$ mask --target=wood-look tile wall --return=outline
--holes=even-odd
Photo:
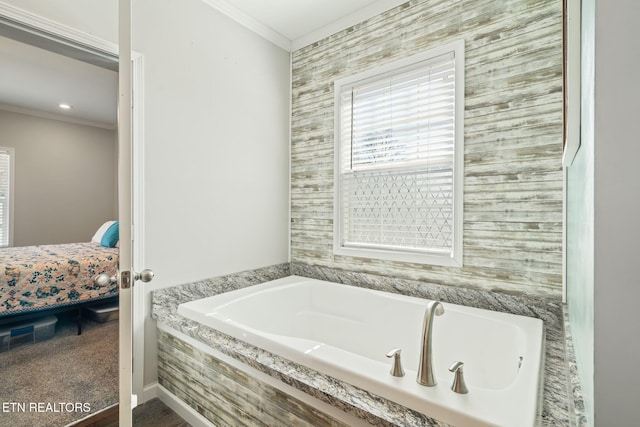
[[[165,388],[217,426],[303,426],[348,427],[345,424],[291,396],[265,383],[250,376],[222,361],[193,347],[185,342],[163,331],[158,330],[158,382]]]
[[[321,266],[401,277],[438,283],[560,298],[562,277],[562,16],[562,0],[419,0],[406,3],[293,53],[291,195],[291,261]],[[333,236],[334,134],[333,83],[336,79],[461,38],[465,39],[465,142],[464,223],[464,266],[460,268],[442,267],[334,256],[332,252]]]

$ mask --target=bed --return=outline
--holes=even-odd
[[[113,244],[102,245],[95,235],[91,242],[6,248],[0,249],[0,323],[6,323],[19,316],[24,317],[30,314],[41,315],[45,312],[62,311],[78,309],[93,303],[117,300],[118,288],[116,284],[98,285],[93,280],[98,274],[105,273],[115,275],[118,268],[118,248]],[[78,333],[80,333],[80,323],[78,323]]]

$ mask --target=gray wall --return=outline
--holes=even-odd
[[[145,162],[144,185],[145,268],[152,268],[157,276],[145,288],[145,292],[195,280],[282,263],[288,261],[289,107],[289,53],[281,49],[198,0],[159,2],[155,0],[137,0],[133,2],[133,50],[144,54],[144,92]],[[145,384],[156,382],[156,332],[154,322],[148,321],[145,330]]]
[[[88,242],[102,223],[117,218],[116,187],[116,135],[114,131],[5,111],[0,111],[0,146],[15,147],[14,246],[83,242]]]
[[[594,291],[594,340],[595,344],[594,363],[594,402],[595,422],[597,426],[629,426],[638,424],[638,385],[640,381],[640,350],[638,308],[640,297],[640,280],[638,274],[638,243],[640,239],[640,169],[637,162],[640,157],[638,107],[640,92],[637,76],[640,65],[640,51],[638,47],[638,18],[640,14],[640,3],[635,0],[595,0],[595,75],[594,147],[595,205],[594,238],[595,242]]]
[[[562,2],[558,0],[530,1],[461,0],[453,3],[447,0],[409,2],[293,53],[291,260],[318,265],[493,290],[517,291],[560,298],[562,289],[562,72]],[[339,78],[464,37],[466,45],[464,247],[464,268],[451,268],[333,256],[333,81]]]
[[[640,168],[636,165],[640,154],[638,142],[640,124],[637,119],[637,101],[640,97],[640,87],[637,83],[637,71],[640,66],[640,53],[637,48],[637,18],[640,14],[640,4],[634,0],[582,0],[582,72],[583,86],[581,147],[572,166],[568,170],[568,263],[567,278],[569,314],[585,405],[590,424],[600,426],[629,426],[638,424],[637,387],[640,382],[640,343],[637,338],[638,328],[637,310],[640,293],[637,266],[638,242],[640,238]]]

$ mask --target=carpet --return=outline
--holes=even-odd
[[[68,316],[60,315],[55,338],[38,343],[22,345],[0,354],[0,426],[23,427],[61,427],[78,420],[118,402],[118,321],[101,324],[88,320],[83,320],[83,330],[80,336],[76,335],[75,323]]]

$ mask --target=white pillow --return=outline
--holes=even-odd
[[[107,221],[101,226],[100,227],[94,235],[91,240],[91,242],[101,243],[102,238],[104,234],[110,226],[116,222],[117,221]]]

